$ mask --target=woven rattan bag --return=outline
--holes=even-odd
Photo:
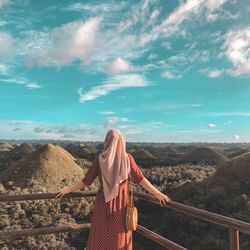
[[[131,174],[129,174],[129,180],[131,181],[128,181],[128,195],[127,193],[128,199],[128,204],[126,210],[125,223],[127,231],[128,230],[135,231],[137,226],[138,218],[138,214],[137,209],[134,205],[133,190],[131,179]],[[129,193],[129,187],[131,191],[131,196]]]

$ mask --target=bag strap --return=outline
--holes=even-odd
[[[129,173],[128,188],[128,196],[129,202],[131,207],[134,207],[133,191],[133,188],[131,178],[131,174]],[[131,196],[129,190],[129,188],[131,192]]]

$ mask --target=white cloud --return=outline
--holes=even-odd
[[[49,34],[48,40],[45,45],[42,49],[38,47],[38,51],[31,56],[27,61],[27,64],[31,66],[35,64],[42,66],[47,66],[52,65],[61,66],[70,63],[75,60],[79,60],[85,62],[89,62],[92,51],[95,46],[96,40],[96,33],[99,27],[100,19],[98,18],[91,18],[85,22],[81,21],[72,22],[64,25],[60,27],[53,29]]]
[[[82,88],[78,89],[78,93],[80,96],[80,102],[83,102],[96,99],[100,96],[104,96],[108,94],[113,91],[125,88],[134,87],[143,87],[148,86],[148,82],[146,81],[142,75],[134,74],[127,74],[125,75],[119,75],[112,77],[107,80],[105,84],[94,87],[91,90],[87,91],[83,91],[83,89]]]
[[[155,9],[157,10],[155,10],[152,12],[150,17],[153,19],[157,18],[158,17],[160,13],[159,10]]]
[[[222,76],[223,72],[223,70],[219,70],[215,69],[216,70],[212,70],[208,72],[208,77],[213,78],[217,78],[221,76]]]
[[[101,12],[108,12],[117,11],[123,8],[124,7],[124,3],[122,2],[118,4],[114,3],[103,3],[96,5],[98,4],[88,4],[82,3],[78,2],[80,3],[75,3],[63,8],[63,10],[80,12],[84,11],[97,13],[98,14]]]
[[[128,122],[129,119],[126,117],[122,117],[119,119],[123,122]]]
[[[9,66],[4,64],[1,64],[0,62],[0,74],[4,75],[5,74],[8,72],[9,68]]]
[[[41,88],[41,86],[34,82],[32,83],[30,83],[26,84],[26,87],[30,89],[37,89]]]
[[[150,53],[148,57],[148,59],[152,60],[150,59],[155,59],[159,56],[156,55],[158,54]]]
[[[250,74],[250,26],[245,28],[237,31],[233,31],[228,33],[225,41],[226,55],[233,65],[235,68],[229,71],[233,76],[237,76],[245,74]]]
[[[222,116],[239,116],[246,117],[250,116],[250,112],[212,112],[210,113],[203,113],[198,115],[201,116],[213,116],[211,117],[215,116],[213,117]]]
[[[212,123],[209,123],[208,126],[208,128],[216,128],[216,125]]]
[[[174,79],[174,77],[172,73],[168,70],[167,70],[163,72],[162,72],[161,76],[168,79]]]
[[[109,127],[117,123],[118,122],[118,118],[114,117],[107,119],[104,125],[104,127]]]
[[[96,126],[98,125],[94,125],[82,124],[77,127],[72,127],[62,124],[50,124],[44,123],[28,120],[0,120],[0,125],[1,129],[0,134],[0,138],[11,139],[15,138],[16,139],[61,139],[84,140],[86,141],[91,140],[103,140],[104,134],[106,133],[106,129],[104,129],[102,125]]]
[[[9,4],[11,2],[8,0],[0,0],[0,9]]]
[[[11,35],[5,32],[0,32],[0,54],[5,54],[11,51],[14,45],[14,40]]]
[[[100,113],[98,114],[107,115],[112,115],[116,112],[110,111],[101,111],[97,113]]]
[[[188,49],[182,50],[184,51],[177,54],[172,56],[171,56],[164,61],[164,60],[159,61],[159,65],[164,69],[162,70],[167,70],[166,73],[166,77],[170,77],[170,79],[173,75],[175,79],[179,79],[185,75],[196,63],[203,64],[207,63],[209,59],[209,53],[207,50],[201,49],[195,49],[191,44]]]
[[[105,120],[104,127],[109,127],[113,125],[121,122],[125,123],[129,121],[130,120],[126,117],[119,117],[114,116],[110,117]],[[121,124],[120,128],[122,126]]]
[[[8,22],[4,20],[0,20],[0,27],[3,26],[5,26]]]
[[[5,78],[7,79],[0,79],[0,83],[1,82],[9,84],[19,84],[24,86],[28,88],[29,89],[38,89],[42,87],[38,84],[34,82],[31,82],[26,79],[22,79],[8,78],[9,79]]]
[[[154,102],[156,103],[147,104],[143,105],[143,109],[155,111],[155,110],[160,111],[164,111],[162,112],[166,115],[173,114],[172,110],[184,109],[197,108],[201,107],[203,105],[199,103],[174,103]]]
[[[234,135],[234,139],[237,140],[241,139],[240,138],[240,136],[238,135]]]
[[[207,2],[206,0],[206,5],[208,10],[211,12],[215,11],[216,10],[226,2],[226,0],[208,0]]]
[[[145,131],[145,129],[143,128],[128,128],[126,132],[127,135],[131,135],[131,136],[144,133]]]
[[[180,79],[181,77],[181,75],[176,76],[172,74],[173,73],[169,70],[165,70],[165,71],[161,73],[161,76],[170,80],[175,79]]]
[[[129,62],[124,59],[120,57],[116,58],[111,64],[107,65],[106,64],[105,70],[109,73],[115,74],[116,73],[122,73],[128,71],[132,68]]]
[[[172,48],[172,46],[170,42],[168,41],[163,41],[165,42],[161,42],[161,47],[165,48],[167,50],[171,50]]]
[[[185,21],[198,16],[202,14],[208,17],[216,12],[227,0],[188,0],[184,3],[183,3],[172,12],[166,19],[162,21],[160,25],[154,27],[151,32],[148,32],[141,35],[140,40],[142,44],[155,40],[160,36],[165,35],[169,36],[174,33],[177,33],[180,29],[180,25]]]

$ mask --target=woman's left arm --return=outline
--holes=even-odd
[[[166,195],[159,190],[155,187],[152,185],[150,181],[149,182],[145,176],[140,182],[139,184],[145,189],[156,197],[160,203],[161,206],[166,204],[166,203],[171,201],[171,199]]]

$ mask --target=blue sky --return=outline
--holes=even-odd
[[[248,0],[177,0],[127,1],[56,1],[0,0],[0,139],[37,139],[103,140],[108,129],[113,127],[120,128],[128,141],[165,142],[239,142],[250,141],[250,21],[250,6]]]

